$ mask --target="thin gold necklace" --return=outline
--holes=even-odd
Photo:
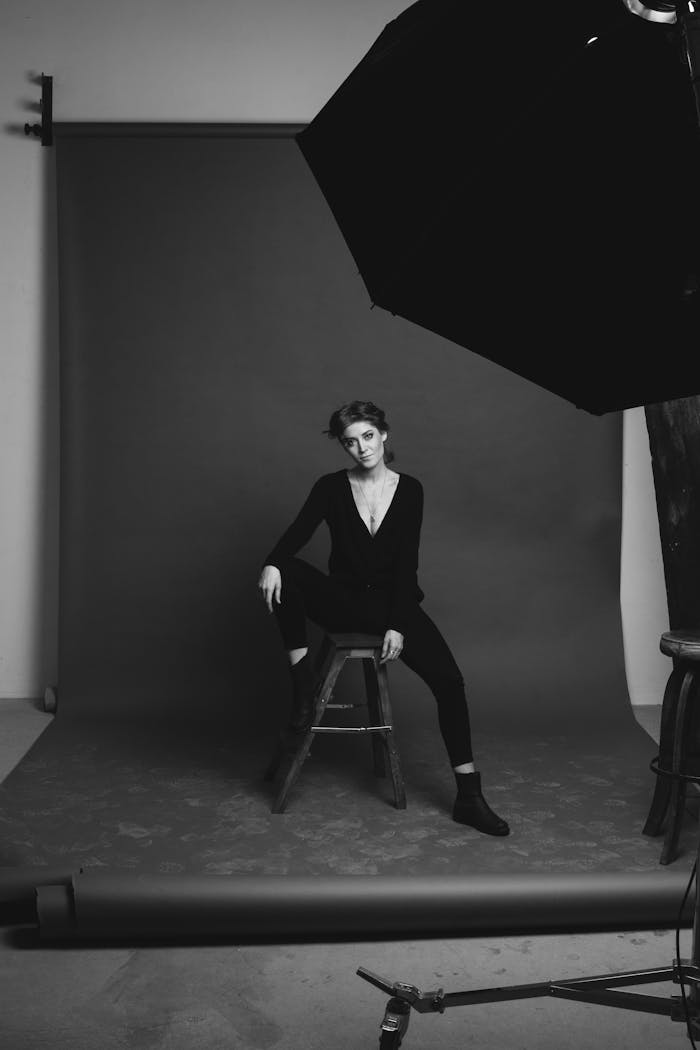
[[[357,485],[364,501],[370,514],[370,534],[375,535],[376,511],[382,499],[388,470],[385,468],[384,478],[380,495],[373,512],[369,504],[358,479],[356,479]]]

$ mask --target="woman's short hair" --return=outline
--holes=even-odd
[[[350,425],[357,422],[366,422],[376,427],[379,431],[388,433],[390,429],[383,410],[370,401],[355,400],[345,404],[333,412],[330,418],[328,428],[323,431],[331,439],[341,440],[345,429]],[[395,457],[393,451],[385,450],[384,458],[386,463],[392,462]]]

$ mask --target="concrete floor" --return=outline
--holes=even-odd
[[[676,954],[674,931],[644,931],[638,933],[413,941],[332,945],[174,948],[50,948],[37,945],[31,929],[6,928],[0,932],[0,985],[3,989],[0,1042],[8,1050],[105,1050],[133,1048],[140,1050],[296,1050],[332,1047],[343,1050],[377,1047],[386,997],[354,974],[358,966],[429,991],[442,986],[446,992],[610,973],[670,965]],[[450,1009],[443,1015],[413,1015],[402,1047],[429,1050],[472,1047],[481,1050],[613,1050],[653,1047],[657,1050],[690,1045],[684,1024],[648,1014],[546,998]],[[28,701],[0,702],[0,780],[18,761],[51,718]],[[640,724],[657,740],[659,708],[635,711]],[[665,998],[680,991],[668,983],[638,989]],[[690,931],[681,932],[681,955],[690,954]]]

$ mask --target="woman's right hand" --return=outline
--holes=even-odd
[[[281,603],[281,588],[282,582],[280,570],[276,566],[270,565],[265,565],[258,582],[258,586],[261,591],[269,612],[272,613],[273,610],[272,603],[274,597],[279,605]]]

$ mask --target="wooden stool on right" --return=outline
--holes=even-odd
[[[692,726],[698,697],[696,676],[700,668],[700,629],[665,632],[661,637],[660,650],[673,659],[673,669],[666,685],[662,707],[659,747],[659,755],[650,764],[657,777],[653,799],[643,831],[644,835],[655,836],[660,834],[667,816],[666,827],[660,863],[666,865],[678,857],[678,843],[685,810],[687,782],[700,779],[690,774],[690,759],[698,757],[697,742],[693,740]]]

